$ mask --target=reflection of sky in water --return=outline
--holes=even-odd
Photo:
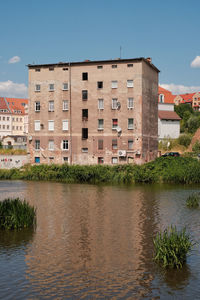
[[[182,271],[165,272],[155,265],[152,259],[153,251],[153,245],[152,240],[157,230],[162,229],[171,224],[176,224],[178,228],[185,226],[190,230],[194,239],[199,239],[199,210],[188,210],[185,205],[186,196],[195,189],[171,186],[144,186],[126,187],[82,185],[71,185],[59,183],[40,182],[0,181],[0,198],[18,196],[26,199],[37,208],[37,226],[35,234],[16,237],[11,243],[0,237],[0,263],[5,275],[0,274],[0,298],[7,299],[9,294],[14,299],[41,299],[45,298],[68,299],[92,299],[153,299],[157,297],[164,299],[186,299],[195,298],[199,293],[200,264],[198,249],[194,249],[193,255],[188,258],[188,263]],[[10,275],[12,280],[8,281]]]

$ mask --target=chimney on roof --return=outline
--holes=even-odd
[[[147,57],[146,59],[150,64],[152,62],[152,58],[151,57]]]

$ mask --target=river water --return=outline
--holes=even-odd
[[[142,186],[104,186],[69,184],[46,182],[0,181],[0,200],[10,197],[21,197],[37,208],[37,226],[35,230],[24,230],[17,232],[0,232],[0,299],[135,299],[200,299],[200,262],[199,243],[195,246],[184,268],[180,270],[164,271],[153,262],[153,238],[158,230],[162,230],[171,224],[176,225],[179,229],[185,226],[195,242],[200,242],[200,209],[190,210],[185,205],[186,198],[194,191],[198,191],[199,187],[167,186],[146,185]]]

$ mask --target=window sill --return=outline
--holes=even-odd
[[[35,90],[35,92],[41,92],[39,90]]]
[[[103,131],[105,129],[103,128],[98,128],[98,131]]]
[[[48,110],[48,112],[54,112],[54,110]]]
[[[39,113],[41,111],[39,110],[35,110],[36,113]]]
[[[68,91],[70,89],[61,89],[64,91]]]
[[[49,92],[54,92],[56,90],[49,90]]]

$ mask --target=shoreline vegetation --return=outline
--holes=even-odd
[[[200,183],[200,163],[197,159],[189,157],[160,157],[153,161],[142,165],[116,165],[112,166],[104,165],[67,165],[69,164],[58,165],[54,164],[50,165],[26,165],[19,169],[14,168],[9,170],[5,169],[0,169],[0,180],[22,180],[45,181],[53,181],[71,183],[82,183],[97,184],[101,183],[118,184],[153,183],[165,183],[188,184],[195,184]]]

